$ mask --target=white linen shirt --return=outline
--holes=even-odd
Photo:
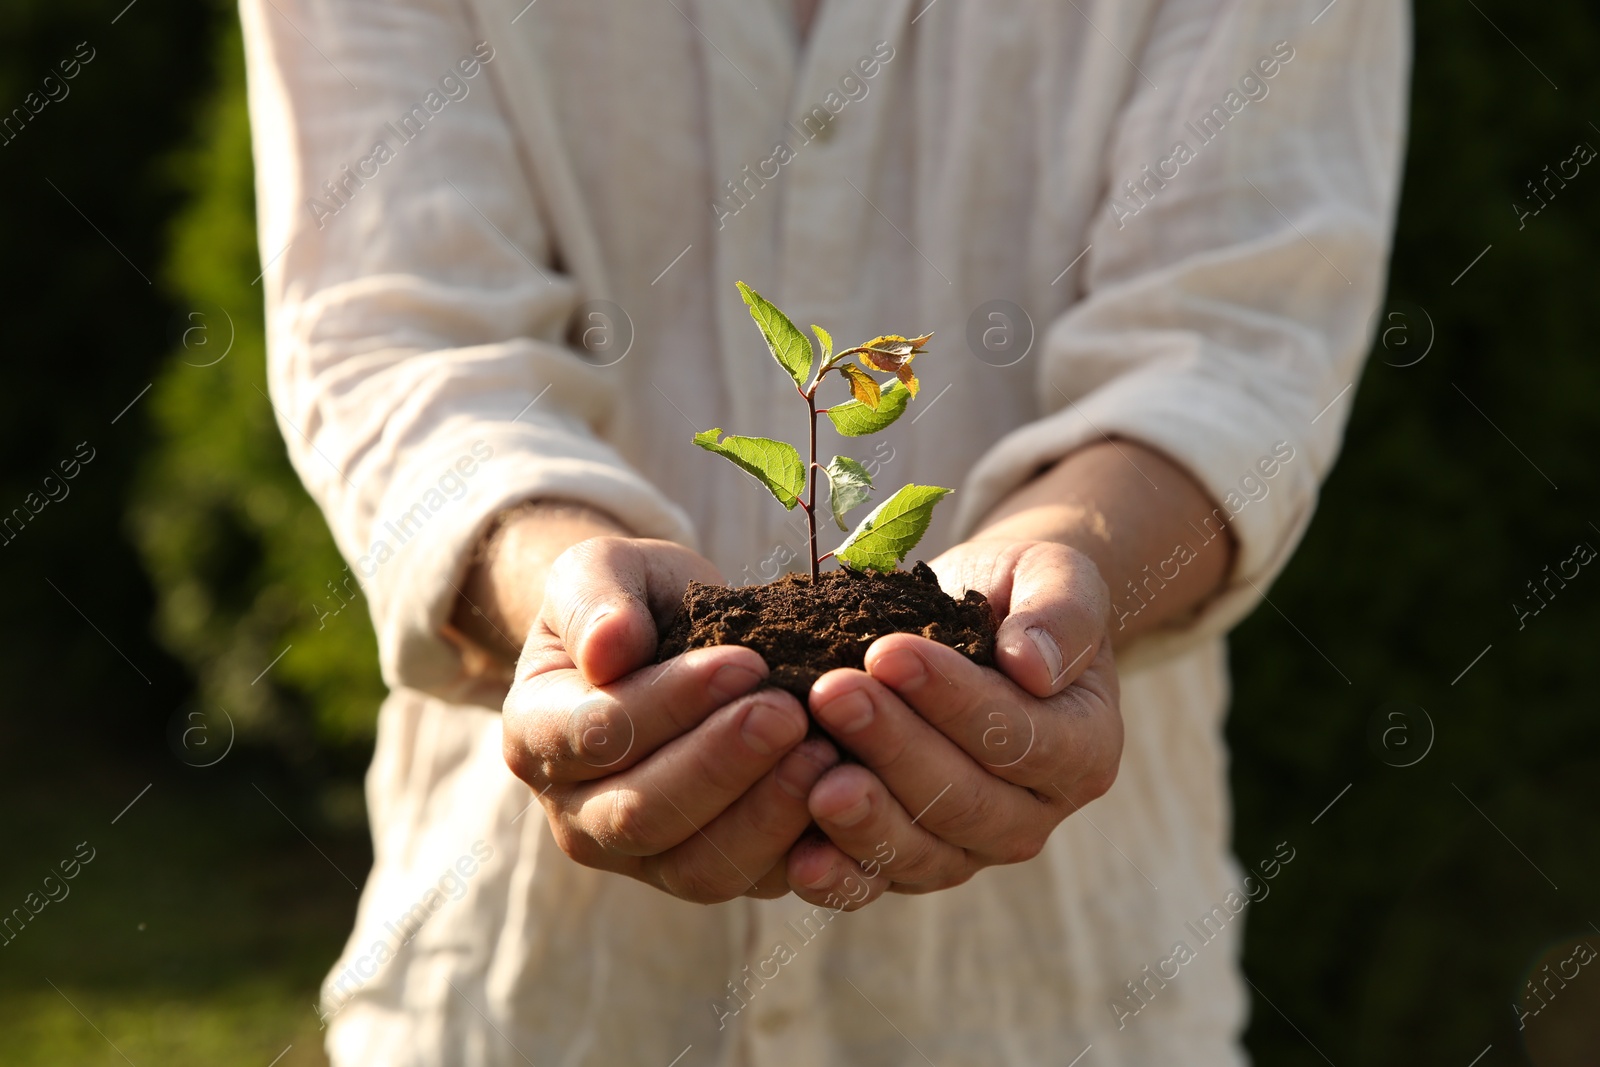
[[[1241,900],[1266,884],[1265,857],[1231,858],[1223,718],[1227,697],[1224,632],[1249,611],[1295,547],[1335,454],[1383,280],[1398,185],[1410,27],[1405,5],[1388,0],[1292,3],[1272,0],[832,0],[802,47],[785,0],[243,0],[274,402],[292,460],[366,587],[389,685],[367,787],[376,854],[353,935],[323,990],[334,1064],[747,1065],[1066,1064],[1092,1044],[1085,1066],[1242,1063]],[[469,679],[460,652],[441,635],[472,547],[497,510],[528,497],[576,498],[613,514],[637,533],[693,544],[735,581],[769,576],[775,559],[803,550],[799,520],[690,439],[707,428],[803,441],[804,416],[738,299],[736,278],[841,340],[934,330],[916,407],[874,447],[840,439],[890,487],[911,481],[957,487],[916,555],[927,558],[960,539],[1000,499],[1058,457],[1110,435],[1140,440],[1180,461],[1229,512],[1240,553],[1225,589],[1192,618],[1141,641],[1121,659],[1126,752],[1113,790],[1056,830],[1041,856],[926,896],[895,896],[836,919],[791,897],[702,908],[566,860],[501,756],[498,689]]]

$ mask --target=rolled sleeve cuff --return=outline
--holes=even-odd
[[[369,594],[383,677],[391,688],[410,687],[448,699],[470,699],[482,685],[467,672],[461,651],[441,634],[455,606],[471,555],[490,522],[504,509],[531,499],[559,499],[587,505],[613,516],[635,535],[695,545],[694,530],[685,513],[624,463],[610,448],[590,436],[578,437],[558,421],[513,425],[485,425],[464,420],[436,431],[426,445],[415,450],[387,488],[370,528],[370,545],[355,563]]]
[[[1238,544],[1234,564],[1225,585],[1188,616],[1170,621],[1142,638],[1118,658],[1124,669],[1167,659],[1225,632],[1249,614],[1293,553],[1314,508],[1319,477],[1306,446],[1254,398],[1231,386],[1200,376],[1151,370],[1114,381],[1046,417],[1026,425],[1003,437],[979,460],[967,478],[956,520],[957,536],[964,539],[1000,501],[1053,464],[1081,447],[1112,438],[1128,438],[1161,452],[1186,469],[1209,494],[1219,519],[1225,519]],[[1275,475],[1268,479],[1257,466],[1263,458],[1278,461]],[[1294,450],[1287,461],[1273,452],[1285,444]],[[1205,531],[1197,531],[1189,543],[1195,548]],[[1114,603],[1130,594],[1112,589]]]

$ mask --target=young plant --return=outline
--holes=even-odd
[[[836,455],[825,467],[816,461],[818,416],[826,414],[838,433],[855,438],[880,432],[902,415],[920,387],[910,365],[930,337],[881,336],[835,354],[831,336],[819,326],[811,326],[821,350],[819,363],[810,341],[780,310],[741,281],[737,286],[774,359],[791,377],[808,413],[808,458],[803,462],[797,449],[786,442],[757,437],[723,436],[719,427],[694,435],[695,445],[725,457],[760,481],[787,510],[799,505],[807,517],[811,578],[817,581],[821,563],[832,555],[852,569],[890,571],[897,567],[927,531],[934,505],[951,489],[907,484],[867,515],[835,550],[818,555],[816,486],[819,471],[829,478],[831,511],[838,528],[845,530],[844,514],[865,501],[873,490],[870,473],[859,461]],[[853,399],[830,407],[816,406],[817,389],[829,372],[836,372],[848,382]],[[868,373],[868,369],[895,374],[885,387]],[[860,366],[848,361],[857,356]]]

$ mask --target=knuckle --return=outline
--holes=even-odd
[[[980,788],[968,794],[964,803],[942,821],[952,839],[980,842],[993,840],[994,830],[995,805],[992,797],[988,791]]]
[[[707,795],[731,799],[743,793],[750,785],[750,776],[744,765],[751,757],[730,737],[727,744],[701,747],[694,752],[695,779]]]
[[[1037,857],[1044,847],[1048,835],[1032,830],[1009,835],[1002,838],[995,852],[996,861],[1001,864],[1015,864],[1029,861]]]
[[[607,838],[623,851],[643,855],[651,855],[663,850],[671,844],[664,840],[661,826],[647,799],[635,791],[627,789],[617,789],[612,791],[607,818]]]
[[[730,878],[705,868],[699,860],[691,859],[682,863],[662,865],[660,875],[663,885],[671,895],[692,903],[705,904],[725,903],[738,897],[747,886],[733,883]]]
[[[745,820],[753,836],[762,841],[787,840],[793,837],[810,819],[804,800],[795,800],[776,788],[772,791],[773,803],[760,803],[752,805]]]
[[[516,777],[531,786],[538,787],[543,777],[544,762],[537,758],[523,738],[516,732],[508,730],[503,733],[502,748],[503,758],[507,766]]]
[[[570,633],[572,624],[582,620],[595,608],[607,601],[607,594],[626,589],[621,577],[637,567],[633,549],[626,539],[611,537],[594,537],[570,547],[552,562],[546,584],[547,593],[556,603],[563,633]]]
[[[592,837],[582,831],[566,818],[556,817],[548,820],[552,836],[557,846],[567,858],[583,866],[590,867],[601,867],[600,854],[597,844]]]
[[[892,881],[917,883],[929,881],[942,873],[945,865],[941,861],[940,850],[931,835],[919,834],[906,845],[903,857],[896,856],[898,861],[884,868]]]
[[[1036,786],[1042,789],[1048,789],[1049,784],[1061,778],[1060,764],[1067,754],[1061,740],[1050,727],[1041,725],[1034,732],[1029,748],[1014,766],[1006,768],[999,773],[1008,781],[1031,788]]]
[[[913,743],[914,735],[908,730],[896,729],[888,731],[876,747],[876,751],[869,765],[881,775],[893,776],[896,768],[909,757],[914,757],[916,747]],[[929,723],[938,727],[938,722],[929,716]]]
[[[800,739],[796,738],[785,748],[779,748],[769,756],[757,756],[740,737],[750,716],[761,715],[790,720],[790,729],[796,728],[805,716],[797,701],[787,693],[776,696],[766,691],[761,691],[720,711],[716,732],[716,744],[696,747],[695,754],[697,771],[706,787],[719,793],[744,792],[761,771],[776,764]]]
[[[562,552],[553,563],[552,570],[565,577],[571,574],[586,575],[597,565],[615,565],[627,549],[626,539],[609,536],[596,536],[581,541]]]
[[[899,881],[888,887],[887,891],[907,895],[919,895],[942,891],[968,882],[979,870],[994,864],[991,860],[963,850],[953,861],[942,864],[924,879]]]
[[[961,864],[931,882],[917,888],[917,892],[927,892],[940,891],[962,885],[971,879],[986,864],[968,857]]]
[[[528,694],[523,691],[532,689],[539,680],[553,671],[572,667],[570,657],[561,641],[540,619],[536,621],[523,647],[516,664],[515,677],[520,681],[508,696],[506,703],[508,708],[520,698],[525,699]]]
[[[1107,768],[1087,776],[1081,781],[1081,787],[1085,794],[1085,803],[1091,800],[1097,799],[1107,794],[1114,784],[1118,775],[1120,761],[1113,763]]]

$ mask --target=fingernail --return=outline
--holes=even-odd
[[[870,800],[867,796],[862,796],[857,802],[838,814],[828,817],[827,822],[843,828],[849,828],[861,822],[869,815],[871,807]]]
[[[1059,680],[1062,672],[1062,655],[1058,645],[1048,631],[1041,627],[1028,627],[1025,632],[1033,642],[1048,669],[1052,690]]]
[[[805,726],[803,717],[792,714],[791,710],[779,705],[762,702],[754,704],[746,715],[741,734],[746,744],[759,755],[768,756],[798,740],[803,734]]]
[[[833,882],[834,878],[834,872],[831,866],[825,870],[823,874],[804,883],[807,888],[815,890],[820,890],[825,888]]]
[[[926,677],[926,667],[921,656],[907,649],[897,649],[875,660],[870,670],[871,675],[897,691],[911,691],[921,685]]]
[[[859,687],[848,691],[819,706],[817,712],[830,727],[843,734],[852,734],[866,728],[873,720],[874,708],[871,698]]]
[[[607,604],[590,612],[587,618],[582,623],[581,637],[578,643],[578,647],[586,647],[594,637],[597,628],[603,620],[616,612],[616,606]]]
[[[715,671],[707,685],[708,693],[720,703],[726,703],[751,691],[764,680],[762,675],[746,666],[731,663],[724,665]]]
[[[827,760],[820,758],[821,753],[807,750],[811,747],[808,743],[783,758],[774,776],[780,789],[795,800],[804,800],[821,776],[837,762],[837,757]]]

